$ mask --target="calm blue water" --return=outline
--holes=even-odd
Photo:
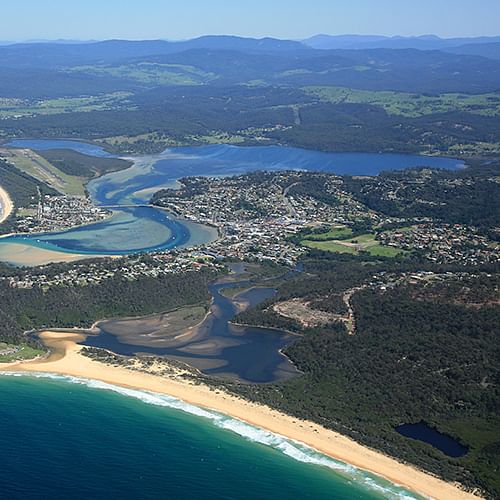
[[[54,149],[70,149],[86,155],[98,157],[113,157],[115,156],[105,150],[101,147],[96,145],[79,141],[65,140],[14,140],[7,145],[10,147],[31,149],[37,151],[44,151]]]
[[[210,313],[197,330],[196,337],[174,341],[170,338],[158,339],[156,335],[154,344],[144,340],[158,328],[156,323],[151,327],[151,316],[143,318],[106,320],[97,324],[101,334],[88,336],[83,344],[106,349],[119,354],[128,356],[143,353],[165,356],[187,363],[206,374],[234,378],[247,382],[263,383],[287,380],[299,374],[295,366],[279,351],[298,338],[288,333],[271,329],[233,325],[229,322],[236,316],[238,309],[231,299],[219,293],[221,289],[242,286],[251,286],[249,281],[227,284],[214,284],[209,287],[213,300]],[[238,299],[247,302],[251,308],[273,296],[277,290],[270,288],[253,288],[238,295]],[[117,334],[122,330],[138,332],[133,340],[128,339],[126,343],[121,342]]]
[[[420,423],[398,425],[395,430],[401,435],[427,443],[438,449],[448,456],[457,458],[463,456],[468,452],[468,448],[462,445],[455,439],[432,428],[424,422],[418,422]]]
[[[222,415],[195,407],[165,396],[111,386],[101,383],[61,377],[43,378],[0,376],[0,427],[2,431],[2,465],[0,469],[0,497],[11,499],[108,499],[112,498],[135,499],[181,498],[186,499],[349,499],[417,498],[401,488],[368,474],[319,454],[308,448]]]
[[[113,211],[113,216],[108,220],[66,231],[25,236],[17,235],[2,239],[0,243],[22,243],[46,249],[71,253],[111,255],[162,250],[169,249],[187,244],[191,237],[190,227],[169,216],[166,212],[149,207],[140,206],[136,208],[125,208]]]
[[[148,203],[153,193],[160,188],[175,186],[176,179],[186,176],[201,175],[209,176],[232,175],[259,170],[273,171],[295,169],[357,175],[375,175],[384,170],[402,169],[422,165],[450,169],[456,169],[464,164],[454,159],[405,155],[346,153],[327,153],[279,146],[261,147],[240,147],[224,145],[171,149],[157,155],[136,158],[133,166],[126,170],[112,173],[91,181],[87,187],[92,198],[98,205],[114,207],[114,216],[107,221],[64,232],[24,237],[16,236],[4,239],[0,243],[21,243],[65,252],[88,254],[122,254],[146,251],[170,249],[181,245],[206,243],[214,238],[214,233],[201,226],[179,221],[156,209],[148,208],[137,209],[132,207]],[[112,156],[100,147],[91,144],[72,141],[50,140],[19,140],[11,142],[9,146],[42,150],[67,148],[92,156],[107,157]]]

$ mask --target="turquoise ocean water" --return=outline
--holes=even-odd
[[[168,397],[65,377],[0,375],[0,441],[2,462],[0,468],[0,499],[124,499],[175,498],[268,499],[349,499],[416,498],[408,492],[377,477],[328,458],[308,448],[222,415],[197,408]],[[328,159],[325,154],[278,148],[235,148],[216,146],[199,149],[180,149],[167,152],[160,158],[137,163],[129,170],[100,178],[88,186],[94,200],[103,204],[128,204],[107,222],[51,235],[12,238],[10,242],[83,253],[121,253],[174,247],[185,243],[202,230],[170,218],[154,209],[139,206],[150,197],[152,187],[168,185],[183,175],[226,175],[261,169],[277,170],[290,168],[332,171],[343,173],[354,164],[363,170],[420,165],[421,158],[374,155],[342,155]],[[106,154],[92,146],[71,143],[68,147],[93,155]],[[459,168],[456,160],[425,159],[445,168]],[[22,143],[22,147],[62,147],[54,142],[37,145]]]
[[[379,478],[321,455],[306,447],[217,413],[186,404],[167,396],[116,387],[99,382],[49,375],[30,376],[0,375],[0,418],[2,461],[0,469],[0,497],[8,499],[52,499],[175,498],[198,499],[210,498],[233,499],[352,499],[417,498],[405,490]]]

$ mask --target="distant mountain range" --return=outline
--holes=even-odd
[[[80,64],[109,63],[122,59],[173,54],[195,49],[226,50],[255,53],[264,53],[297,52],[312,51],[311,48],[298,41],[282,40],[270,38],[256,39],[231,36],[204,36],[193,40],[174,42],[159,40],[132,41],[124,40],[109,40],[92,43],[88,42],[79,43],[46,42],[11,44],[0,47],[0,66],[13,67],[35,67],[42,68],[68,66]]]
[[[500,37],[442,39],[434,36],[415,37],[347,36],[318,35],[303,42],[270,38],[257,39],[232,36],[207,36],[185,41],[146,40],[142,41],[113,40],[80,43],[62,41],[0,45],[0,97],[35,96],[43,97],[93,94],[97,92],[126,91],[176,85],[264,85],[305,86],[317,85],[341,86],[370,90],[390,90],[427,93],[458,92],[480,93],[500,90]]]
[[[373,49],[377,48],[398,49],[439,50],[466,54],[483,55],[481,47],[485,45],[490,46],[490,54],[492,45],[500,44],[500,36],[489,37],[453,38],[441,38],[434,35],[428,35],[413,37],[406,37],[396,36],[392,37],[380,36],[348,35],[327,35],[321,34],[302,41],[304,44],[312,48],[319,49]],[[500,58],[499,53],[497,51],[494,58]],[[474,46],[477,50],[474,52],[469,48]]]
[[[397,49],[437,50],[469,55],[480,55],[496,59],[500,59],[500,36],[443,38],[433,35],[426,35],[410,37],[396,36],[391,37],[375,35],[334,35],[320,34],[301,41],[286,40],[268,37],[259,39],[225,35],[209,35],[182,41],[158,40],[147,40],[135,41],[123,40],[87,41],[69,40],[32,40],[20,43],[5,41],[0,41],[0,46],[7,46],[13,48],[25,48],[29,45],[38,46],[38,50],[56,45],[76,47],[75,54],[80,46],[93,46],[96,53],[107,48],[111,50],[119,46],[131,49],[138,55],[151,54],[162,54],[180,52],[191,49],[203,49],[271,52],[296,51],[310,49],[327,50]]]

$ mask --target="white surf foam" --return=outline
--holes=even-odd
[[[167,395],[146,391],[127,388],[95,380],[40,372],[1,372],[5,376],[40,378],[59,380],[86,386],[93,389],[110,391],[139,400],[146,404],[170,408],[212,421],[217,427],[237,434],[249,441],[265,445],[281,452],[294,460],[309,464],[326,467],[353,481],[381,494],[385,498],[401,500],[413,500],[420,497],[399,486],[353,466],[329,457],[302,443],[254,426],[239,420],[214,411],[201,408]]]

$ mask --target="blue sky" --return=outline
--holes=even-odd
[[[500,0],[1,0],[0,40],[53,39],[103,39],[116,38],[139,39],[184,39],[206,34],[231,34],[256,37],[269,36],[298,39],[319,33],[340,34],[358,34],[415,35],[431,33],[446,37],[459,36],[500,35]]]

